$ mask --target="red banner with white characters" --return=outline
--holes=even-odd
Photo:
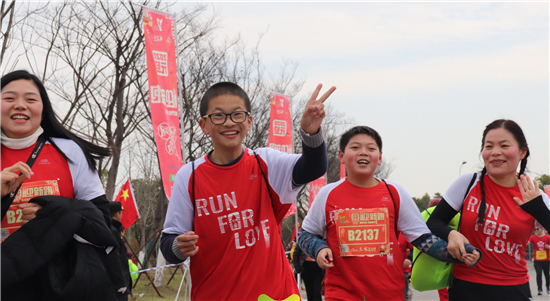
[[[143,7],[144,37],[147,61],[149,92],[149,100],[154,134],[159,158],[159,162],[164,189],[169,200],[176,173],[183,166],[180,136],[179,110],[175,38],[175,16],[149,8]]]
[[[292,122],[290,108],[290,96],[274,93],[270,93],[270,101],[271,105],[270,110],[270,128],[268,142],[268,146],[270,147],[286,153],[293,154]]]
[[[271,92],[270,95],[270,127],[268,141],[268,147],[287,153],[293,154],[292,122],[291,121],[290,103],[291,97],[284,95]],[[296,214],[296,206],[293,202],[285,216],[286,217]]]
[[[323,175],[323,176],[309,183],[310,187],[309,198],[309,205],[308,209],[310,208],[312,203],[319,192],[321,188],[323,188],[326,184],[326,174]]]

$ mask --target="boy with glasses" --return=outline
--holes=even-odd
[[[533,245],[534,257],[534,265],[536,272],[536,279],[538,291],[538,295],[543,295],[542,284],[542,274],[544,274],[546,283],[546,288],[547,294],[550,294],[550,258],[549,254],[550,246],[550,236],[546,235],[544,228],[537,224],[535,230],[535,235],[531,236],[528,242]]]
[[[280,222],[303,185],[322,176],[326,172],[327,164],[326,149],[320,126],[325,114],[323,103],[336,88],[331,88],[317,100],[322,85],[318,85],[307,104],[302,117],[300,133],[303,141],[303,155],[290,155],[268,148],[252,150],[243,147],[242,143],[252,123],[251,106],[247,95],[237,84],[222,82],[212,86],[201,99],[200,110],[202,118],[199,122],[202,131],[211,137],[214,148],[210,153],[182,167],[176,177],[168,209],[161,242],[161,250],[168,261],[174,263],[182,262],[189,256],[192,281],[191,300],[260,300],[268,297],[275,300],[300,297],[297,286],[285,256],[279,233]]]

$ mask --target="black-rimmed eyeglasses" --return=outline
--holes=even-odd
[[[242,111],[237,111],[228,114],[222,113],[215,113],[203,116],[204,120],[205,119],[209,118],[214,125],[220,125],[225,123],[227,119],[228,115],[234,123],[241,123],[245,121],[246,119],[250,114],[250,112]]]

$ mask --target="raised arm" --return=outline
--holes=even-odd
[[[306,104],[300,125],[301,125],[299,132],[301,136],[303,149],[302,155],[295,165],[293,171],[293,185],[296,187],[306,184],[322,176],[326,171],[328,166],[327,155],[321,124],[325,116],[324,101],[333,93],[336,88],[332,87],[318,99],[317,98],[323,85],[319,84]]]

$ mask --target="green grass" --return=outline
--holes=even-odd
[[[167,284],[175,268],[175,267],[165,269],[165,278],[164,285],[160,287],[157,287],[162,297],[159,297],[153,286],[150,283],[148,279],[143,273],[140,277],[136,287],[132,289],[134,300],[139,301],[161,301],[175,300],[176,295],[182,279],[181,267],[168,285]],[[186,283],[184,282],[178,298],[179,301],[185,300],[185,289]],[[155,271],[149,271],[148,274],[153,281],[155,276]],[[131,295],[128,300],[132,300]],[[142,297],[138,296],[143,293]]]

